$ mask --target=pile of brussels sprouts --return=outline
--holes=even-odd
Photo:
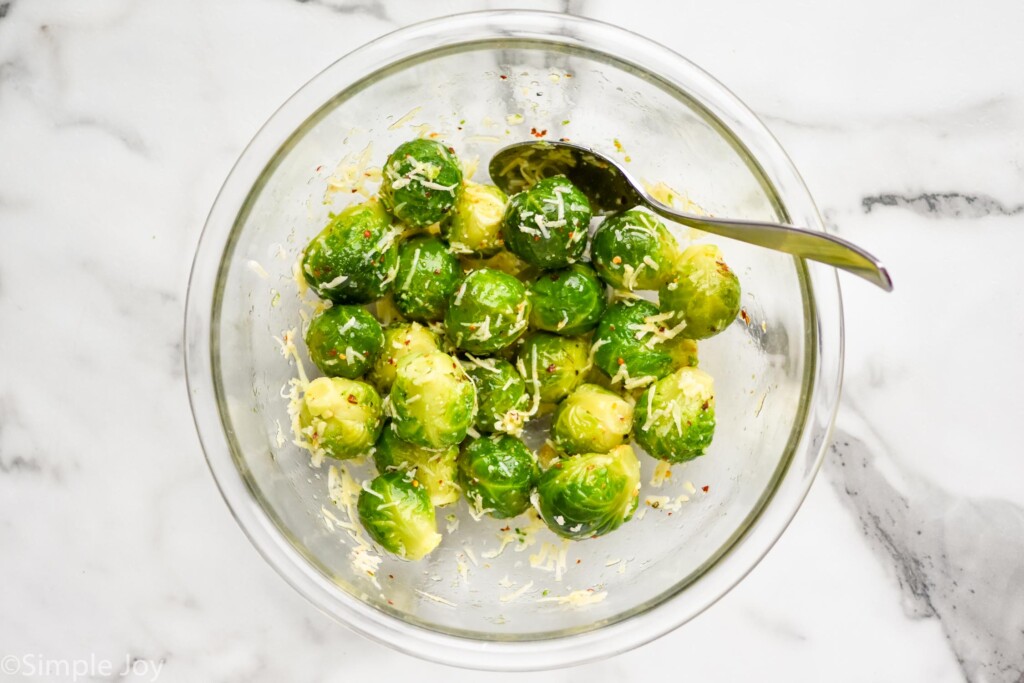
[[[563,176],[548,178],[509,198],[497,187],[470,182],[450,148],[427,138],[400,144],[384,165],[379,198],[341,210],[304,250],[300,267],[307,283],[329,305],[310,320],[304,336],[310,358],[324,375],[305,385],[298,414],[303,440],[314,453],[340,460],[371,454],[379,475],[364,485],[356,509],[368,534],[388,551],[408,560],[421,559],[441,543],[434,510],[465,498],[477,517],[511,518],[535,507],[551,531],[568,539],[585,539],[610,533],[630,519],[638,505],[641,467],[629,441],[634,440],[651,456],[676,464],[704,454],[716,428],[713,379],[697,367],[697,341],[721,332],[738,315],[741,286],[715,246],[680,247],[662,222],[639,208],[605,218],[590,237],[592,212],[587,198]],[[552,422],[544,466],[520,437],[525,421],[550,413]],[[365,307],[384,299],[401,315],[385,327]],[[657,289],[660,307],[630,292]]]

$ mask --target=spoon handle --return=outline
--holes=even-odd
[[[878,259],[863,249],[845,240],[820,232],[768,222],[704,217],[675,210],[660,202],[644,197],[652,210],[666,218],[703,231],[824,263],[854,274],[889,292],[893,289],[892,281],[886,269]]]

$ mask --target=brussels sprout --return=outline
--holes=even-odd
[[[389,156],[383,168],[380,192],[381,202],[400,222],[415,228],[422,228],[439,222],[454,205],[462,182],[462,170],[456,157],[448,148],[436,141],[427,139],[415,139],[402,144]]]
[[[739,314],[741,289],[738,277],[730,269],[722,258],[720,250],[715,245],[695,245],[686,249],[678,261],[674,278],[659,290],[659,301],[662,309],[673,313],[673,322],[686,322],[681,335],[691,339],[705,339],[723,331]]]
[[[506,250],[501,250],[492,256],[484,258],[461,255],[460,262],[464,272],[486,268],[496,270],[513,276],[525,283],[531,282],[542,273],[538,268],[526,262],[514,254]]]
[[[312,361],[326,376],[356,379],[367,372],[381,353],[384,342],[383,331],[380,324],[363,307],[339,305],[327,309],[314,316],[304,337]]]
[[[636,405],[634,434],[637,442],[653,457],[675,463],[691,460],[703,454],[712,441],[715,427],[715,402],[712,376],[696,368],[684,367],[655,383],[641,396]]]
[[[563,268],[579,260],[584,253],[592,212],[587,198],[564,176],[556,176],[542,180],[528,190],[512,196],[504,215],[503,234],[506,247],[526,261],[543,269]]]
[[[299,409],[299,422],[302,435],[309,444],[313,453],[339,459],[353,458],[367,453],[380,434],[383,422],[383,414],[380,396],[372,386],[363,382],[342,378],[321,377],[314,380],[306,386]]]
[[[466,276],[450,301],[445,320],[446,333],[449,340],[460,349],[475,354],[488,354],[508,346],[527,329],[530,306],[525,286],[513,276],[491,269],[480,269]]]
[[[614,448],[607,453],[592,453],[577,455],[556,462],[542,474],[538,483],[538,502],[540,514],[549,528],[558,535],[577,540],[604,535],[616,529],[631,518],[637,507],[640,484],[640,465],[630,445],[623,445]]]
[[[305,280],[320,297],[339,303],[369,303],[381,297],[388,291],[395,276],[397,265],[396,230],[391,227],[391,219],[378,201],[372,201],[348,207],[335,216],[328,225],[305,249],[302,259],[302,269]]]
[[[596,326],[607,306],[605,286],[590,267],[580,264],[575,264],[567,269],[542,274],[531,286],[529,294],[532,305],[530,324],[535,328],[563,335],[573,336],[588,332]]]
[[[485,511],[495,518],[508,518],[521,514],[529,508],[531,491],[540,472],[534,455],[520,439],[506,434],[498,434],[471,441],[463,447],[458,460],[459,480],[468,501],[475,506],[478,512]]]
[[[450,297],[457,287],[462,274],[458,260],[449,251],[446,245],[439,238],[422,236],[414,238],[402,244],[399,250],[398,270],[394,287],[394,303],[404,317],[423,322],[441,321]]]
[[[582,384],[559,405],[552,420],[551,434],[557,448],[566,454],[595,453],[604,453],[623,443],[631,430],[633,421],[633,406],[619,395],[593,384]]]
[[[393,421],[391,426],[399,437],[413,444],[433,449],[441,448],[462,442],[475,417],[476,399],[474,386],[458,362],[450,356],[439,351],[407,355],[399,362],[390,397]]]
[[[358,498],[357,509],[361,523],[371,537],[387,551],[407,560],[420,560],[437,547],[442,539],[437,530],[435,511],[426,490],[417,480],[408,478],[406,473],[395,471],[379,475],[364,487]]]
[[[413,323],[394,323],[383,329],[383,349],[370,372],[369,379],[383,392],[389,392],[394,381],[398,364],[405,356],[415,353],[441,350],[440,339],[436,333],[414,321]]]
[[[528,337],[519,352],[517,364],[528,385],[538,387],[542,402],[556,403],[566,397],[583,382],[585,374],[588,370],[589,348],[584,340],[577,338],[568,338],[544,332],[535,332]]]
[[[475,427],[482,433],[505,432],[517,435],[521,432],[529,400],[524,379],[509,362],[498,359],[474,359],[465,367],[476,388],[478,407]]]
[[[401,440],[392,429],[384,428],[374,450],[374,461],[379,472],[398,471],[406,472],[426,490],[433,505],[444,506],[457,501],[459,497],[459,490],[456,480],[457,459],[459,451],[458,446],[454,445],[437,450],[430,450]]]
[[[678,254],[678,243],[662,222],[647,212],[634,208],[609,217],[598,227],[593,236],[591,246],[591,256],[598,273],[605,282],[618,289],[633,290],[657,289],[671,279],[673,266]]]
[[[665,343],[665,347],[672,359],[672,364],[671,368],[673,371],[684,367],[697,367],[699,363],[697,341],[679,335]]]
[[[673,357],[665,347],[663,315],[659,314],[658,308],[646,300],[627,300],[612,303],[600,322],[594,337],[594,360],[596,365],[611,377],[613,385],[622,382],[627,389],[662,377],[672,370]]]
[[[442,235],[448,240],[454,252],[472,254],[485,257],[493,255],[502,248],[501,228],[507,201],[505,193],[496,186],[480,184],[470,181],[466,181],[456,200],[454,208],[445,217],[441,224]]]

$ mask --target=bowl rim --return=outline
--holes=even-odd
[[[825,456],[839,402],[843,371],[844,343],[842,300],[837,273],[829,266],[793,259],[803,281],[811,351],[810,392],[804,426],[792,453],[807,452],[803,468],[794,468],[792,455],[752,521],[698,579],[643,612],[585,632],[544,639],[499,641],[476,639],[435,631],[391,616],[339,590],[295,550],[256,501],[233,458],[216,398],[214,371],[213,306],[222,255],[230,250],[235,222],[258,177],[287,146],[295,132],[339,95],[378,73],[415,57],[486,40],[536,41],[597,52],[638,69],[698,103],[748,153],[772,195],[789,199],[777,208],[794,223],[825,231],[811,196],[789,157],[763,123],[728,89],[683,56],[643,36],[600,21],[553,12],[522,10],[494,10],[453,15],[413,24],[384,35],[341,57],[304,84],[270,116],[238,157],[216,197],[200,237],[189,278],[183,333],[186,382],[194,422],[207,463],[231,514],[264,559],[318,609],[365,636],[402,652],[440,663],[486,670],[539,670],[582,663],[634,649],[682,625],[718,601],[759,563],[785,530],[805,498]],[[283,137],[271,128],[282,119],[294,122]],[[340,91],[331,75],[343,70],[346,84]],[[701,596],[695,601],[689,591],[699,585]],[[600,48],[615,44],[614,55]],[[680,610],[684,594],[691,604]],[[246,198],[239,202],[228,201],[229,196]],[[678,81],[685,75],[688,89]]]

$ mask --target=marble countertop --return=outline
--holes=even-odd
[[[340,55],[372,37],[421,19],[494,3],[339,0],[95,1],[0,0],[0,514],[0,681],[10,672],[5,656],[27,661],[97,659],[131,672],[127,679],[176,681],[383,680],[476,681],[480,674],[417,661],[360,638],[316,611],[266,565],[237,528],[210,477],[193,428],[183,379],[181,328],[188,270],[206,214],[229,167],[258,127],[295,88]],[[579,669],[530,675],[530,681],[623,681],[672,670],[698,681],[1023,681],[1024,675],[1024,462],[1018,429],[1024,417],[1024,320],[1019,305],[1024,247],[1024,3],[1008,0],[983,3],[867,0],[854,6],[786,0],[770,3],[678,3],[669,18],[652,3],[569,1],[531,4],[612,21],[671,46],[713,73],[760,114],[791,154],[833,229],[884,256],[897,282],[891,296],[846,277],[847,379],[834,445],[809,497],[787,533],[751,576],[706,614],[648,647]]]

